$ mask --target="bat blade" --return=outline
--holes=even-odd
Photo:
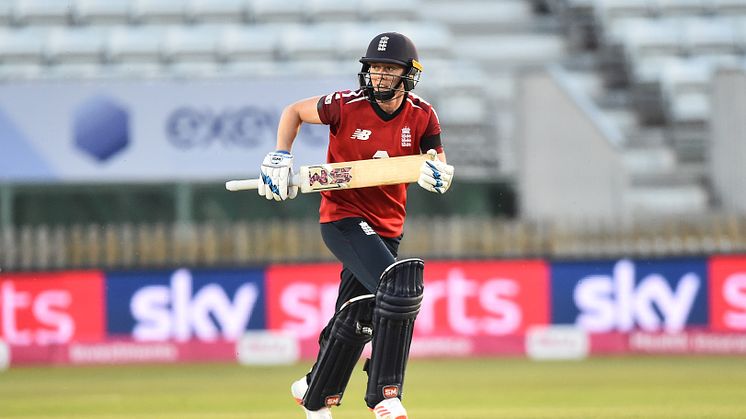
[[[301,192],[305,193],[332,190],[348,189],[416,182],[420,172],[420,167],[425,160],[432,159],[428,154],[378,159],[362,160],[300,167]]]
[[[323,164],[315,165],[301,166],[299,173],[292,178],[290,184],[294,186],[299,186],[300,192],[307,193],[389,185],[415,182],[419,177],[420,167],[424,161],[436,158],[427,154],[416,155]],[[233,191],[256,189],[261,181],[257,179],[248,179],[244,180],[232,180],[225,183],[226,190]]]

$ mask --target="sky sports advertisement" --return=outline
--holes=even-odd
[[[515,355],[535,353],[664,353],[746,353],[746,256],[719,256],[707,258],[549,262],[543,260],[481,261],[428,261],[425,268],[425,295],[415,328],[412,349],[413,357],[442,356]],[[339,274],[338,264],[274,265],[259,269],[180,269],[153,271],[78,271],[43,273],[0,274],[0,341],[11,348],[12,363],[185,362],[196,360],[234,360],[242,351],[263,353],[259,360],[272,356],[284,359],[314,358],[319,333],[334,312]]]

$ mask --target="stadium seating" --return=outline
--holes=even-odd
[[[746,52],[746,0],[549,0],[541,17],[534,3],[521,0],[465,0],[457,3],[439,0],[0,0],[0,81],[24,79],[127,77],[196,77],[253,76],[306,74],[355,76],[367,42],[378,32],[395,29],[408,34],[418,46],[425,69],[418,93],[435,104],[444,122],[465,138],[454,146],[456,163],[480,148],[497,148],[501,153],[484,159],[481,173],[493,178],[516,164],[511,163],[516,76],[525,69],[558,62],[579,69],[577,89],[608,103],[617,103],[605,111],[619,117],[626,130],[629,114],[639,116],[627,134],[631,141],[646,136],[645,129],[666,129],[666,138],[673,138],[685,131],[704,145],[710,109],[708,94],[712,74],[719,66],[743,63]],[[546,24],[546,19],[565,22],[565,27],[578,29],[573,36]],[[689,155],[702,163],[704,156]]]
[[[193,0],[187,4],[187,16],[190,21],[200,23],[206,23],[210,22],[219,23],[236,23],[247,22],[250,20],[249,5],[243,0]]]
[[[129,0],[75,0],[72,14],[74,22],[79,25],[84,25],[88,24],[95,25],[108,25],[125,24],[129,22]]]
[[[159,24],[182,23],[187,20],[186,2],[182,0],[131,0],[130,13],[130,18],[133,23],[139,24],[155,22]]]
[[[70,23],[72,9],[69,1],[49,0],[16,0],[12,6],[12,22],[17,25],[50,24],[56,24],[62,25]]]

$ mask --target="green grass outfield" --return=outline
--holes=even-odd
[[[746,357],[608,357],[576,362],[534,362],[520,358],[412,361],[407,377],[405,405],[413,419],[571,418],[746,418]],[[305,417],[289,396],[289,384],[307,370],[308,364],[280,367],[246,367],[222,364],[193,365],[30,368],[14,368],[0,373],[0,418],[144,418],[291,419]],[[342,406],[333,409],[335,419],[373,418],[363,403],[364,375],[359,367],[354,374]]]

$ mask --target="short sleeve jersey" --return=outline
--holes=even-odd
[[[370,103],[362,90],[336,92],[321,98],[318,103],[318,112],[322,122],[330,127],[330,136],[327,157],[328,163],[367,159],[384,156],[392,157],[421,154],[421,139],[441,134],[440,126],[437,115],[431,105],[412,93],[408,93],[402,105],[395,113],[389,115]],[[320,222],[329,222],[351,217],[361,217],[369,223],[375,232],[384,237],[397,237],[401,235],[406,214],[407,185],[400,184],[321,193]],[[442,147],[438,144],[435,151],[442,152]]]

